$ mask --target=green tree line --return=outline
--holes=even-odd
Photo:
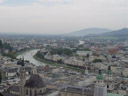
[[[11,45],[7,43],[4,43],[4,45],[0,39],[0,48],[4,48],[9,50],[10,53],[13,49]]]

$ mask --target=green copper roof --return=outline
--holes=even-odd
[[[101,74],[97,75],[96,79],[97,77],[97,80],[103,80],[104,78],[105,77]]]
[[[104,75],[103,77],[101,70],[99,70],[99,73],[96,78],[98,79],[96,80],[103,80],[104,79]]]
[[[107,74],[110,75],[112,74],[111,66],[108,66],[108,69]]]
[[[107,93],[107,96],[125,96],[123,95],[111,93]]]
[[[106,73],[109,75],[113,74],[112,73],[111,69],[110,71],[109,69]]]

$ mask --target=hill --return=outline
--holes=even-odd
[[[90,28],[86,29],[80,30],[73,32],[72,32],[66,35],[73,36],[84,36],[92,34],[99,34],[108,32],[112,31],[110,29],[102,28]]]
[[[128,36],[128,28],[124,28],[119,30],[118,30],[106,33],[100,34],[103,36],[112,36],[117,37]]]
[[[117,40],[122,39],[123,40],[124,39],[128,39],[128,28],[122,28],[124,29],[117,30],[110,32],[100,34],[96,35],[93,35],[89,37],[94,37],[98,39],[119,39]],[[87,36],[86,35],[86,37],[87,37]]]

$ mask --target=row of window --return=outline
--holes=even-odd
[[[30,90],[26,89],[26,96],[30,95],[29,96],[33,96],[34,93],[34,96],[37,96],[37,90],[34,91],[33,93],[31,89]],[[43,91],[41,90],[39,91],[39,93],[42,93]],[[45,90],[44,91],[45,91]]]

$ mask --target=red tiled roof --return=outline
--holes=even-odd
[[[120,50],[116,49],[112,49],[108,50],[108,53],[116,53]]]

